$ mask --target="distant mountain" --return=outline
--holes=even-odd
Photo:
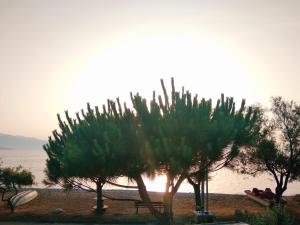
[[[46,142],[46,141],[39,139],[30,137],[16,136],[0,133],[0,150],[3,149],[41,149],[42,147]]]

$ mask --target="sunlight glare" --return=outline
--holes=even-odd
[[[148,191],[160,192],[164,192],[165,190],[166,181],[167,181],[166,175],[157,175],[154,180],[152,180],[148,178],[143,178]]]
[[[206,39],[198,39],[187,37],[162,36],[158,37],[145,37],[133,38],[101,51],[98,56],[92,59],[88,65],[84,66],[82,70],[78,72],[73,85],[73,89],[70,94],[70,109],[75,112],[85,107],[87,101],[95,105],[101,105],[106,103],[106,99],[120,97],[122,101],[129,102],[129,92],[140,92],[147,98],[151,97],[153,90],[161,91],[159,79],[164,78],[167,84],[170,77],[174,77],[176,84],[183,86],[202,97],[218,98],[222,92],[229,96],[250,98],[255,88],[252,84],[248,74],[242,63],[231,54],[228,50],[212,40]]]

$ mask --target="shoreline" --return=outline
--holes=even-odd
[[[244,194],[244,190],[251,189],[255,187],[263,190],[268,187],[274,191],[274,187],[275,183],[272,177],[267,174],[261,174],[254,177],[247,175],[247,176],[239,174],[231,170],[225,168],[217,172],[211,174],[211,179],[209,182],[209,191],[213,193]],[[42,183],[45,178],[44,170],[47,157],[46,153],[42,149],[33,150],[16,149],[12,150],[3,150],[1,157],[4,166],[16,166],[21,165],[25,168],[30,170],[34,174],[36,183],[31,188],[49,188]],[[164,191],[165,187],[165,180],[164,176],[158,176],[153,180],[149,179],[146,177],[143,178],[146,186],[148,190],[159,191]],[[300,194],[300,182],[293,182],[288,184],[288,188],[284,195],[287,196],[292,196],[296,194]],[[179,191],[186,193],[193,193],[193,188],[186,180],[180,185]],[[127,184],[129,180],[125,177],[120,177],[117,181],[121,184]],[[104,185],[104,189],[116,189],[108,185]],[[26,160],[30,156],[30,160]]]
[[[27,188],[22,188],[19,190],[45,190],[63,192],[67,192],[69,191],[65,191],[63,188],[59,188],[35,187],[25,187]],[[116,192],[135,192],[139,190],[137,189],[125,189],[127,188],[121,189],[105,189],[104,187],[103,191]],[[243,193],[210,193],[210,192],[207,194],[212,195],[218,195],[235,196],[244,196],[247,194]],[[194,192],[176,192],[176,194],[181,194],[194,195]],[[283,197],[294,197],[300,195],[300,194],[297,194],[293,195],[283,195]],[[165,192],[155,191],[148,191],[148,193],[155,193],[162,194]],[[84,190],[72,190],[69,192],[87,192]]]
[[[102,216],[94,214],[92,209],[96,204],[96,192],[76,191],[66,192],[62,189],[56,188],[48,189],[42,188],[25,188],[37,190],[39,194],[37,198],[27,204],[17,207],[15,213],[11,214],[9,209],[6,207],[5,202],[0,202],[0,221],[14,221],[55,222],[71,222],[94,223],[143,223],[156,220],[150,213],[147,208],[143,208],[139,209],[139,214],[136,214],[136,209],[133,201],[128,201],[104,200],[104,204],[109,206],[107,210]],[[209,210],[213,212],[219,220],[224,221],[235,220],[235,212],[237,209],[248,214],[262,214],[266,212],[266,208],[249,199],[246,195],[224,194],[219,194],[211,193],[209,196]],[[173,211],[177,221],[182,221],[181,225],[191,220],[194,216],[195,203],[193,193],[177,193],[174,197]],[[111,197],[123,199],[140,199],[138,191],[134,190],[103,190],[103,193]],[[300,217],[300,202],[294,201],[292,197],[288,197],[288,207],[298,219]],[[163,196],[162,192],[148,192],[152,201],[161,201]],[[53,210],[58,208],[63,209],[63,213],[58,215],[53,214]]]

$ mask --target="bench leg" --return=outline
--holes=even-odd
[[[138,207],[136,207],[136,214],[138,214]]]

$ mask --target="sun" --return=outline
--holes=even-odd
[[[148,191],[160,192],[164,192],[165,190],[166,183],[167,179],[166,175],[157,175],[154,180],[144,177],[143,179],[147,188]]]
[[[72,88],[69,94],[69,108],[74,111],[78,111],[85,106],[86,102],[91,102],[92,104],[99,105],[105,104],[107,98],[111,98],[120,97],[123,101],[128,101],[130,91],[137,92],[141,92],[146,97],[151,96],[153,90],[160,90],[160,84],[159,80],[162,78],[169,79],[171,76],[175,78],[175,82],[186,87],[190,90],[202,97],[217,98],[223,93],[232,96],[241,96],[247,98],[251,98],[255,89],[248,72],[241,61],[226,48],[219,43],[210,39],[181,36],[159,36],[150,36],[130,38],[107,48],[99,50],[98,54],[92,57],[72,79]]]
[[[182,86],[201,97],[216,99],[223,93],[227,96],[231,96],[235,97],[237,103],[242,98],[250,99],[257,91],[249,72],[237,55],[223,44],[209,38],[198,38],[186,36],[155,35],[130,38],[111,45],[99,50],[98,54],[91,56],[91,59],[85,63],[72,79],[71,84],[72,89],[69,93],[69,102],[67,109],[73,113],[80,111],[88,102],[93,106],[97,105],[100,109],[108,98],[113,99],[117,97],[130,104],[130,92],[139,92],[144,97],[151,99],[153,90],[160,91],[160,79],[163,78],[168,85],[170,77],[174,77],[177,90],[180,90]],[[160,192],[165,191],[166,176],[158,176],[153,180],[143,178],[148,190]],[[186,189],[186,185],[179,191],[191,191],[191,189]],[[170,88],[169,84],[166,88]]]

